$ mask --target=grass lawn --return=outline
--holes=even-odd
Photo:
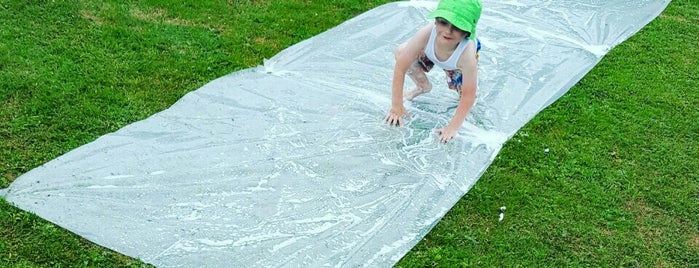
[[[542,112],[508,141],[480,181],[410,253],[396,265],[400,267],[512,266],[669,267],[699,267],[699,121],[699,10],[699,0],[675,0],[660,16],[632,38],[615,48],[567,94]],[[147,0],[139,1],[34,1],[0,0],[0,189],[8,186],[16,177],[68,151],[168,107],[186,93],[228,73],[260,64],[286,47],[306,39],[386,1],[327,0],[323,1],[278,0],[180,1]],[[21,211],[0,199],[0,267],[139,267],[145,264],[93,244],[31,214]],[[504,221],[498,222],[499,207],[507,206]]]

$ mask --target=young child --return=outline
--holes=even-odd
[[[395,52],[396,63],[392,83],[392,107],[384,119],[390,126],[403,125],[404,117],[411,117],[403,105],[403,98],[410,100],[431,90],[432,86],[425,73],[429,71],[435,64],[446,72],[448,87],[458,92],[460,98],[455,114],[447,126],[436,130],[441,142],[448,142],[456,136],[474,103],[477,86],[477,66],[480,43],[475,37],[476,26],[481,14],[481,5],[480,0],[441,0],[436,10],[429,14],[428,18],[435,18],[434,24],[431,23],[417,31],[413,37],[398,47]],[[406,73],[415,83],[417,87],[405,93],[403,88]]]

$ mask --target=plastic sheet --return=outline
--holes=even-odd
[[[390,88],[394,48],[427,22],[426,15],[437,2],[397,2],[378,7],[317,36],[286,49],[260,67],[233,73],[190,93],[168,109],[76,149],[21,176],[6,191],[6,199],[18,207],[34,213],[103,246],[162,267],[225,267],[390,266],[403,257],[469,189],[493,160],[503,143],[532,117],[563,94],[599,61],[608,50],[630,36],[660,13],[670,1],[646,0],[598,1],[484,1],[484,11],[478,30],[482,45],[477,102],[455,141],[441,145],[432,130],[447,123],[456,108],[456,94],[446,89],[442,71],[434,71],[429,75],[436,89],[406,104],[414,118],[403,128],[391,128],[381,122],[390,105]]]

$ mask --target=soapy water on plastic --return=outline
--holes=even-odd
[[[76,149],[22,175],[0,193],[12,204],[57,224],[100,245],[162,267],[196,266],[223,267],[391,266],[410,250],[476,182],[497,154],[504,142],[541,110],[560,97],[599,61],[607,51],[639,30],[661,12],[670,1],[645,0],[597,1],[483,1],[484,9],[478,32],[483,45],[480,58],[478,99],[455,141],[441,145],[432,130],[450,121],[458,100],[455,92],[447,90],[442,72],[433,70],[429,75],[435,89],[405,104],[413,116],[403,128],[392,128],[381,122],[389,106],[394,48],[427,23],[426,14],[436,7],[436,1],[395,2],[375,8],[328,31],[286,49],[260,66],[226,75],[190,93],[165,110]]]

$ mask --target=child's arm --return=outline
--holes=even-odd
[[[396,63],[394,68],[394,72],[392,82],[392,106],[384,120],[389,124],[393,126],[399,125],[403,125],[403,116],[410,117],[410,115],[405,108],[403,104],[403,88],[405,80],[405,75],[411,64],[416,61],[419,53],[425,46],[429,37],[433,24],[429,24],[421,29],[410,39],[398,47],[395,52]]]
[[[475,101],[475,97],[477,88],[477,60],[475,56],[475,46],[472,45],[464,51],[459,60],[459,64],[462,74],[461,96],[455,113],[453,117],[447,126],[441,129],[437,129],[436,131],[440,136],[440,142],[448,142],[456,136],[472,107]]]

